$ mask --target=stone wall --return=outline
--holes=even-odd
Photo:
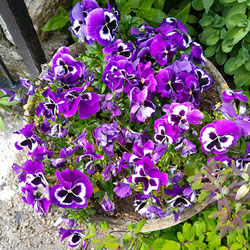
[[[70,34],[66,35],[59,31],[45,32],[41,31],[41,29],[48,20],[59,12],[59,7],[63,7],[66,9],[70,9],[72,4],[72,0],[25,0],[30,15],[35,29],[36,29],[38,36],[44,50],[47,60],[50,60],[54,53],[60,46],[68,44],[68,38]],[[21,75],[29,76],[28,70],[26,66],[23,62],[22,58],[19,54],[16,46],[3,21],[0,16],[0,54],[8,68],[16,80]],[[0,70],[0,75],[2,73]]]

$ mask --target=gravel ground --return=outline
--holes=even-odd
[[[22,201],[17,178],[11,167],[13,163],[21,162],[25,161],[18,153],[13,144],[18,140],[18,135],[12,133],[20,129],[24,126],[24,121],[22,117],[17,122],[15,114],[22,114],[23,112],[21,107],[15,107],[15,109],[11,114],[0,110],[0,114],[3,119],[4,120],[7,132],[0,131],[0,150],[1,160],[0,183],[0,250],[24,250],[28,249],[35,250],[52,250],[73,249],[67,246],[67,240],[60,242],[60,238],[58,234],[57,229],[54,225],[59,216],[58,214],[50,214],[45,217],[36,214],[30,205],[26,204]]]

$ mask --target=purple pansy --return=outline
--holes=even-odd
[[[58,179],[60,183],[53,186],[50,191],[50,199],[51,203],[57,205],[58,207],[69,208],[83,208],[87,206],[87,200],[91,197],[92,193],[92,186],[87,176],[80,171],[76,169],[72,171],[66,169],[60,172],[56,169],[56,174]]]
[[[62,99],[69,104],[68,105],[68,111],[64,113],[65,118],[66,117],[72,117],[77,111],[78,109],[79,118],[81,119],[85,119],[93,115],[99,111],[100,107],[100,99],[99,95],[93,92],[91,92],[85,93],[84,91],[87,87],[87,85],[85,85],[81,87],[75,87],[65,91],[62,94]]]
[[[162,185],[166,185],[167,184],[168,176],[166,173],[161,173],[159,169],[154,167],[154,163],[149,157],[145,157],[140,160],[136,162],[136,173],[129,176],[128,182],[135,183],[135,184],[139,183],[143,183],[144,187],[144,195],[148,195],[150,194],[152,190],[154,190],[158,191],[160,186]]]
[[[180,103],[171,103],[170,106],[166,105],[164,105],[162,109],[168,114],[168,122],[173,125],[180,127],[185,132],[189,130],[189,123],[194,124],[202,124],[201,120],[203,120],[204,116],[201,111],[198,111],[200,110],[194,108],[194,107],[191,103],[187,102],[179,104]]]
[[[150,46],[150,55],[155,58],[158,64],[162,66],[166,65],[172,58],[175,54],[177,50],[176,44],[173,41],[169,40],[163,40],[163,36],[161,34],[157,34],[154,38]]]
[[[208,153],[222,154],[227,153],[229,148],[235,145],[235,144],[239,138],[240,134],[240,129],[236,126],[234,122],[229,120],[218,120],[206,125],[207,126],[203,127],[200,133],[200,139],[203,152]]]
[[[132,191],[129,184],[122,182],[118,182],[118,183],[114,189],[113,190],[116,194],[118,196],[121,198],[124,198],[129,196],[132,195]]]
[[[30,160],[27,160],[23,165],[23,172],[26,176],[26,182],[34,188],[36,188],[40,185],[43,185],[44,187],[48,186],[48,184],[45,178],[43,169],[43,165],[42,163]]]
[[[81,79],[83,76],[85,70],[85,66],[82,62],[78,61],[72,57],[69,53],[69,48],[67,47],[61,47],[54,56],[52,60],[52,65],[51,69],[55,76],[55,79],[66,83],[71,85],[74,84],[78,84]]]
[[[110,180],[111,176],[111,174],[114,176],[118,175],[117,174],[117,164],[112,162],[111,162],[107,164],[107,166],[102,173],[102,177],[103,176],[105,181],[106,181]]]
[[[148,88],[143,88],[145,89],[141,90],[137,87],[135,87],[131,89],[129,97],[131,109],[130,112],[131,113],[131,117],[130,121],[132,121],[136,120],[137,123],[145,122],[146,119],[150,117],[155,113],[156,107],[154,103],[147,99],[148,97]]]
[[[210,88],[213,82],[213,80],[211,76],[205,72],[200,68],[199,67],[195,67],[194,72],[197,78],[200,85],[200,89],[201,93],[205,90]]]
[[[69,15],[72,25],[70,29],[75,37],[78,37],[80,42],[82,42],[85,40],[88,44],[92,44],[94,42],[93,41],[89,36],[87,32],[86,25],[86,19],[89,13],[94,9],[99,8],[98,3],[94,0],[83,0],[81,3],[79,2],[76,3]]]
[[[243,90],[232,90],[228,88],[226,90],[222,92],[222,97],[223,101],[228,102],[230,102],[236,99],[240,100],[240,101],[248,103],[248,99],[245,95],[241,94],[243,93]]]
[[[82,241],[82,247],[85,248],[86,242],[85,240],[81,240],[85,237],[85,234],[83,234],[83,231],[79,229],[75,229],[69,228],[71,229],[65,229],[61,227],[60,229],[59,227],[59,234],[62,235],[61,240],[62,242],[65,238],[69,237],[68,240],[68,244],[71,248],[78,246]]]
[[[100,8],[96,8],[89,13],[86,20],[87,33],[90,38],[96,41],[102,45],[102,46],[106,46],[110,44],[115,38],[115,34],[118,27],[118,21],[117,17],[113,12]]]
[[[23,171],[23,168],[16,164],[14,164],[12,165],[12,169],[18,176],[19,183],[20,182],[25,182],[26,180],[26,175]]]
[[[168,211],[171,213],[172,211],[175,216],[175,221],[177,221],[180,214],[185,208],[187,208],[191,207],[192,202],[195,202],[196,200],[196,194],[194,190],[193,191],[191,187],[184,187],[182,188],[176,184],[174,184],[173,187],[173,189],[165,189],[165,193],[169,196],[173,196],[175,198],[171,198],[173,199],[167,201],[167,202],[169,205]]]
[[[32,206],[36,213],[41,213],[43,214],[48,213],[50,205],[50,201],[49,200],[45,198],[41,198],[39,194],[38,198],[34,193],[35,189],[30,185],[29,186],[28,184],[21,188],[21,191],[27,196],[23,196],[22,198],[25,203],[32,205]]]
[[[102,147],[105,153],[110,157],[114,156],[116,154],[113,152],[114,142],[116,141],[118,134],[119,136],[120,131],[117,129],[118,123],[117,121],[113,121],[113,123],[111,124],[104,123],[102,126],[93,130],[93,135],[96,141],[97,145],[101,144]]]
[[[33,158],[33,160],[40,162],[44,160],[46,158],[51,158],[53,156],[54,152],[47,149],[46,147],[42,146],[37,146],[35,150],[31,153],[28,153],[29,156],[30,154]]]
[[[195,144],[194,144],[189,140],[185,138],[182,138],[181,142],[174,148],[177,150],[178,150],[182,148],[182,152],[181,150],[180,154],[182,157],[186,157],[195,153],[198,151]]]
[[[177,99],[183,89],[183,81],[180,79],[179,79],[177,74],[170,68],[166,68],[164,69],[160,69],[158,74],[155,77],[157,81],[157,92],[160,93],[161,97]]]
[[[176,142],[180,135],[180,129],[179,127],[175,125],[171,125],[168,121],[168,117],[166,116],[164,116],[159,119],[156,120],[154,124],[154,131],[155,129],[154,140],[159,144],[166,145],[173,144]]]
[[[115,205],[114,204],[109,198],[106,194],[100,204],[105,212],[112,213],[113,213],[115,209]]]
[[[22,150],[26,147],[28,147],[29,151],[29,152],[33,152],[39,144],[40,145],[44,143],[35,135],[33,131],[35,127],[35,123],[32,124],[28,124],[23,128],[19,131],[13,132],[21,135],[26,138],[25,139],[21,141],[17,141],[15,144],[16,149],[18,150]]]
[[[195,42],[192,42],[192,51],[190,57],[194,62],[198,64],[203,64],[201,65],[205,66],[206,60],[204,56],[203,51],[201,45]]]
[[[66,137],[67,133],[68,133],[68,129],[67,122],[65,120],[60,123],[56,123],[55,125],[53,121],[52,125],[47,119],[45,119],[40,127],[41,131],[49,136],[54,137],[62,138]]]

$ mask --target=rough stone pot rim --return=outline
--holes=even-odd
[[[204,210],[207,206],[211,204],[216,201],[212,197],[208,197],[201,203],[197,202],[191,205],[191,207],[186,209],[182,211],[177,221],[175,221],[173,214],[167,216],[160,219],[148,219],[140,232],[150,232],[168,228],[174,226],[183,222]],[[109,223],[110,229],[119,231],[126,230],[128,224],[133,223],[138,223],[138,221],[126,218],[117,218],[109,216],[101,215],[93,215],[89,216],[90,220],[94,222],[106,221]],[[220,93],[228,88],[226,81],[214,65],[207,58],[206,65],[204,68],[205,71],[210,74],[213,79],[213,84],[216,84],[216,90]],[[74,44],[69,47],[71,55],[76,54],[78,52],[84,52],[85,48],[84,45],[78,44]],[[30,105],[35,102],[33,102],[34,96],[29,96],[27,104],[29,105],[25,111],[25,116],[30,116],[30,114],[34,113],[35,107]],[[27,123],[31,123],[34,121],[30,118]],[[21,155],[25,153],[25,151],[22,151],[17,154]],[[15,158],[22,158],[20,156]]]

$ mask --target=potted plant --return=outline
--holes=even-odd
[[[121,217],[127,221],[140,221],[134,232],[138,233],[157,230],[175,225],[201,211],[209,203],[223,200],[219,208],[219,213],[222,217],[221,207],[229,193],[241,204],[237,211],[245,211],[245,202],[249,188],[246,175],[249,150],[246,140],[249,135],[249,119],[242,108],[239,112],[229,103],[235,99],[246,102],[247,98],[241,92],[227,89],[222,93],[223,104],[218,107],[216,99],[207,109],[209,113],[199,108],[202,101],[206,100],[206,96],[214,81],[208,72],[215,72],[214,68],[208,62],[207,71],[203,68],[206,63],[201,46],[191,39],[184,25],[177,18],[165,18],[159,26],[154,28],[145,23],[137,27],[131,27],[131,34],[117,33],[120,20],[119,10],[109,5],[107,9],[100,8],[94,0],[86,0],[77,3],[70,13],[71,29],[73,35],[86,44],[84,53],[71,53],[68,47],[60,47],[48,65],[43,65],[43,71],[37,80],[22,79],[23,84],[28,88],[29,99],[27,109],[33,121],[17,132],[24,138],[14,144],[19,151],[27,147],[29,159],[21,165],[14,164],[13,169],[18,175],[24,202],[32,205],[35,211],[44,215],[54,209],[62,209],[64,214],[59,231],[63,239],[68,238],[70,247],[74,247],[83,241],[83,247],[94,234],[95,224],[88,222],[108,219],[112,225],[112,218]],[[103,221],[100,225],[105,232],[109,227]],[[108,242],[114,240],[113,235],[107,233]],[[119,247],[116,241],[110,248]],[[120,225],[117,231],[124,229],[124,225]]]

